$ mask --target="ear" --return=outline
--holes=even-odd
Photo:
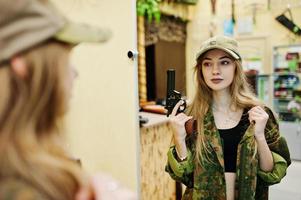
[[[23,58],[19,56],[17,56],[13,57],[10,61],[11,67],[14,73],[21,78],[24,79],[27,77],[28,73],[28,69],[25,61],[24,58]]]

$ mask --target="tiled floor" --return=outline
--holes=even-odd
[[[281,183],[275,185],[270,187],[270,200],[301,200],[301,161],[293,161],[291,165],[289,167],[287,171],[287,174],[281,182]]]

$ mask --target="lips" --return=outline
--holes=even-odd
[[[215,84],[217,84],[221,82],[222,81],[224,80],[220,78],[213,78],[215,79],[211,79],[211,82]]]

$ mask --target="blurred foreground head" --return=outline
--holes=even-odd
[[[80,24],[72,22],[64,17],[54,6],[50,1],[46,0],[0,0],[0,50],[1,48],[0,57],[0,63],[23,51],[35,46],[51,38],[74,45],[84,42],[105,42],[110,38],[111,34],[110,30],[107,29],[89,26],[85,24]]]
[[[78,168],[65,152],[61,144],[58,128],[58,122],[65,112],[67,107],[69,90],[68,84],[73,77],[69,63],[69,55],[71,48],[82,42],[105,42],[110,38],[111,32],[107,29],[74,23],[65,18],[49,0],[0,0],[0,80],[1,84],[0,95],[0,196],[3,190],[3,181],[16,178],[21,179],[28,183],[43,195],[53,199],[73,199],[75,192],[81,183],[81,174]]]

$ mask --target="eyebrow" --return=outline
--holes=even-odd
[[[228,56],[224,56],[218,59],[220,59],[220,60],[225,58],[232,59]]]
[[[228,56],[222,56],[224,57],[220,57],[219,60],[221,60],[225,58],[232,59]],[[202,60],[213,60],[210,58],[206,57]]]

